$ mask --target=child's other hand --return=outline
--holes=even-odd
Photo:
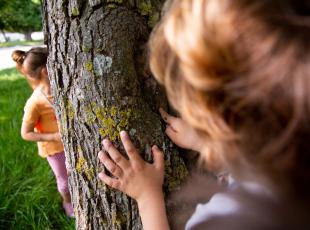
[[[150,164],[144,161],[140,156],[137,150],[131,141],[128,135],[125,131],[121,131],[121,139],[129,159],[129,160],[122,156],[109,140],[105,139],[103,143],[105,151],[100,151],[98,155],[99,159],[114,177],[110,177],[103,172],[99,173],[99,178],[108,185],[125,193],[136,200],[138,202],[147,202],[152,199],[153,196],[157,196],[162,194],[162,188],[164,177],[164,158],[163,153],[159,150],[157,146],[153,146],[152,149],[154,163]]]
[[[159,111],[163,119],[167,124],[166,131],[165,131],[168,136],[171,140],[173,142],[177,145],[182,148],[194,150],[200,152],[202,151],[203,146],[204,142],[203,140],[191,126],[185,121],[183,119],[172,116],[166,112],[166,111],[161,108],[160,107]]]

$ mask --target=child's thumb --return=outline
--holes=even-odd
[[[152,152],[153,156],[154,164],[156,168],[160,169],[164,168],[164,155],[162,151],[155,145],[152,148]]]

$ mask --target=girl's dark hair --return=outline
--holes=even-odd
[[[13,51],[12,56],[13,61],[15,61],[17,69],[22,72],[23,65],[25,61],[26,59],[28,63],[28,67],[30,71],[31,76],[36,76],[38,71],[40,67],[46,66],[48,53],[47,52],[47,48],[45,47],[35,47],[30,49],[30,50],[26,52],[21,50],[17,50]]]

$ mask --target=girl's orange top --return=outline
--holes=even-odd
[[[26,103],[24,110],[23,122],[25,122],[29,124],[33,124],[35,127],[35,131],[41,133],[54,133],[59,131],[57,122],[54,110],[50,102],[52,102],[52,97],[46,98],[43,93],[39,89],[35,89],[31,96]],[[61,141],[52,141],[50,142],[37,142],[38,144],[39,155],[43,157],[51,156],[64,150],[63,145]]]

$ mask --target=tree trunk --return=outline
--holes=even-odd
[[[5,42],[9,42],[10,41],[9,37],[7,37],[4,31],[5,30],[0,30],[5,40]]]
[[[32,41],[33,40],[32,37],[32,32],[30,31],[26,31],[28,32],[24,32],[24,36],[26,41]]]
[[[116,0],[112,1],[94,0],[85,1],[81,0],[44,0],[43,4],[45,23],[45,41],[49,49],[48,69],[52,90],[55,100],[55,111],[60,124],[60,128],[65,148],[70,187],[76,218],[76,229],[143,229],[135,201],[118,191],[111,189],[97,178],[98,173],[104,169],[97,159],[97,154],[101,148],[101,141],[107,136],[124,153],[119,137],[120,130],[127,130],[145,160],[152,161],[151,146],[156,143],[165,153],[165,178],[164,189],[166,194],[178,187],[187,174],[187,170],[175,147],[171,143],[164,134],[164,126],[157,112],[159,105],[166,106],[166,98],[150,74],[147,68],[145,47],[151,27],[159,17],[163,0],[130,0],[126,1]],[[172,215],[171,209],[167,212]]]

